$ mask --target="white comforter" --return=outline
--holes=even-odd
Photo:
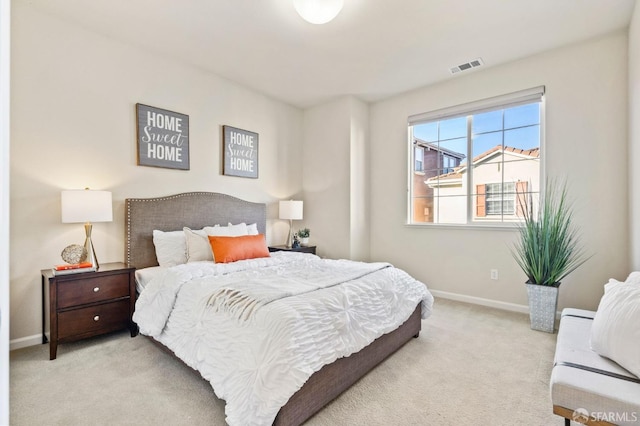
[[[226,264],[199,262],[173,267],[148,283],[137,302],[134,318],[142,333],[153,337],[175,352],[185,363],[199,371],[212,385],[217,396],[226,401],[226,419],[229,425],[271,425],[280,409],[311,375],[327,364],[358,351],[380,336],[393,330],[406,321],[421,300],[423,320],[431,314],[433,298],[424,285],[400,270],[386,264],[365,265],[359,262],[321,259],[309,254],[276,252],[269,258],[249,260]],[[256,285],[278,289],[278,283],[286,283],[283,291],[268,292],[269,296],[256,308],[242,318],[212,306],[210,298],[222,289],[232,289],[236,283],[245,289],[252,280]],[[299,276],[305,276],[323,284],[317,288],[296,289]],[[335,268],[335,275],[327,274],[327,265]],[[348,281],[340,283],[340,276],[350,277]]]

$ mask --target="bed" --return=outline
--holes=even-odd
[[[154,230],[173,231],[188,227],[192,229],[199,229],[216,224],[241,223],[256,224],[258,234],[264,234],[266,230],[266,205],[242,200],[225,194],[206,192],[192,192],[156,198],[134,198],[126,199],[125,213],[126,217],[126,261],[139,270],[152,269],[158,265],[153,239]],[[433,299],[422,284],[425,293],[412,305],[399,325],[381,335],[354,352],[314,369],[307,377],[295,378],[301,382],[284,403],[280,405],[272,424],[281,425],[297,425],[302,423],[336,397],[388,356],[421,332],[421,319],[429,315]],[[182,349],[164,335],[170,331],[144,332],[141,326],[141,334],[146,334],[167,348],[206,379],[210,381],[217,395],[226,400],[229,411],[230,402],[226,394],[221,396],[209,372],[195,364],[206,365],[213,361],[202,361],[200,353],[190,358],[179,355]],[[314,268],[322,262],[336,262],[340,261],[322,260],[310,254],[273,253],[271,258],[255,261],[276,262],[277,266],[267,263],[269,270],[280,270],[289,268],[289,261],[293,268]],[[224,274],[225,278],[232,275],[214,268],[225,268],[229,266],[200,262],[197,267],[198,272],[191,271],[192,265],[178,265],[165,275],[185,276]],[[384,266],[379,266],[384,273],[403,274]],[[181,288],[189,289],[200,288],[201,281],[195,281],[198,285],[185,285]],[[233,423],[243,423],[227,411],[227,420],[234,419]],[[339,286],[332,286],[312,294],[332,291]],[[179,295],[174,295],[176,310],[180,300]],[[267,307],[280,306],[278,300]],[[253,270],[242,271],[246,274],[256,274]],[[144,299],[146,288],[140,295],[140,299]],[[353,266],[372,268],[367,264]],[[266,307],[256,311],[260,316]],[[239,265],[253,261],[234,262]],[[157,277],[153,284],[164,280]],[[401,297],[400,303],[409,303]],[[245,406],[234,411],[249,409]],[[142,307],[140,318],[144,318]],[[275,341],[280,337],[269,337]],[[371,281],[368,274],[364,279]],[[288,299],[295,299],[302,296],[295,296]],[[255,424],[261,424],[261,420],[257,420]]]

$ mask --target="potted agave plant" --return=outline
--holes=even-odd
[[[566,182],[559,188],[552,182],[546,184],[544,195],[535,209],[531,199],[518,194],[524,218],[519,225],[519,239],[512,250],[515,260],[529,279],[526,283],[532,329],[552,333],[554,332],[559,287],[563,278],[587,261],[590,256],[586,256],[580,241],[578,231],[573,222],[572,210],[567,198]]]

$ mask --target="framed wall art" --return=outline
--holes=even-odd
[[[224,157],[223,172],[224,175],[251,178],[258,178],[258,170],[259,136],[257,133],[225,125],[223,127],[223,159]]]
[[[137,126],[138,165],[186,170],[190,169],[189,156],[189,116],[187,115],[138,103],[136,104]]]

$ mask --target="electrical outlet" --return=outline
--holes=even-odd
[[[490,276],[491,280],[498,280],[498,270],[496,269],[491,269],[490,272]]]

